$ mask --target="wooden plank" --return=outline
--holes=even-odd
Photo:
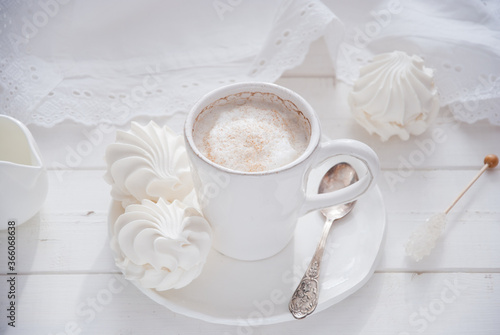
[[[379,184],[384,198],[387,214],[387,232],[382,261],[377,270],[384,271],[451,271],[456,269],[477,271],[484,269],[495,271],[500,268],[500,243],[500,188],[500,171],[488,171],[469,191],[448,216],[449,222],[444,237],[433,252],[433,257],[420,263],[414,263],[405,258],[403,246],[411,232],[433,214],[444,210],[475,173],[474,171],[439,170],[435,171],[416,171],[401,183],[388,184],[383,172]],[[103,170],[77,170],[68,173],[63,184],[55,181],[57,171],[50,171],[50,192],[42,212],[30,221],[18,227],[16,236],[18,243],[18,271],[22,273],[57,272],[107,272],[115,270],[111,252],[108,245],[107,213],[110,200],[109,187],[102,179]],[[0,234],[0,249],[5,244],[7,236],[4,230]],[[6,262],[4,258],[0,262],[0,271],[6,272]]]
[[[82,215],[86,215],[99,212],[107,212],[111,199],[110,194],[111,186],[104,181],[105,170],[48,170],[49,182],[49,191],[45,202],[42,211],[49,213],[61,213]]]
[[[498,242],[500,235],[500,215],[496,213],[486,213],[468,212],[457,220],[450,220],[444,234],[430,256],[417,263],[405,257],[404,246],[411,232],[427,218],[428,214],[389,212],[385,239],[380,263],[377,267],[377,271],[413,271],[417,272],[482,271],[499,272],[500,264],[500,249]],[[105,213],[95,213],[90,216],[43,215],[41,222],[33,220],[19,227],[17,231],[17,272],[22,273],[95,273],[116,271],[112,253],[110,249]],[[8,273],[6,260],[1,260],[0,272]],[[6,242],[6,233],[0,232],[1,246]]]
[[[389,212],[416,212],[431,213],[444,210],[476,174],[477,170],[416,170],[412,171],[382,170],[378,182],[380,188],[386,203],[386,207]],[[110,186],[103,180],[104,170],[74,170],[67,173],[63,182],[59,182],[56,171],[49,171],[49,193],[43,208],[43,212],[54,213],[68,213],[85,215],[90,212],[107,212],[110,200]],[[450,214],[466,210],[484,212],[500,212],[500,190],[497,186],[500,182],[500,169],[485,172],[457,204]]]
[[[44,212],[22,225],[16,229],[16,272],[24,274],[49,273],[91,273],[116,271],[113,255],[109,245],[106,213],[102,212],[78,215],[74,214],[52,214]],[[0,262],[0,273],[12,272],[7,269],[7,263],[3,258]],[[0,247],[4,249],[6,238],[6,233],[2,231],[0,235]]]
[[[8,327],[5,316],[0,324],[0,333],[5,334],[143,334],[162,333],[173,331],[184,334],[287,334],[291,332],[298,334],[330,334],[334,333],[357,334],[415,334],[424,332],[428,334],[496,334],[500,328],[498,316],[500,309],[500,273],[452,273],[432,274],[398,273],[376,273],[365,286],[343,301],[303,320],[264,326],[231,326],[217,325],[173,313],[144,296],[133,286],[114,274],[39,275],[17,276],[16,317],[16,329]],[[3,293],[8,289],[6,276],[0,276],[0,289]],[[2,299],[0,305],[5,314],[6,300]],[[241,315],[242,320],[249,316]]]
[[[382,170],[378,182],[385,201],[388,212],[431,214],[444,211],[453,201],[479,171],[479,170],[411,170],[407,171],[389,170]],[[454,207],[449,214],[450,218],[465,212],[490,213],[500,213],[500,194],[498,188],[500,181],[500,169],[495,169],[484,173]]]

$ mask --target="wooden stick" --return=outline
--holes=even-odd
[[[445,211],[444,213],[447,214],[454,206],[460,199],[486,170],[487,169],[496,167],[498,164],[499,160],[497,156],[490,154],[492,155],[487,155],[484,160],[484,165],[479,172],[466,187],[453,202]]]

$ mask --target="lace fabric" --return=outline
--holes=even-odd
[[[19,2],[10,0],[0,4],[0,15],[3,27],[0,33],[1,56],[0,67],[0,99],[2,112],[15,117],[26,124],[35,124],[49,127],[65,120],[91,125],[103,122],[122,125],[139,115],[155,117],[187,112],[193,103],[205,93],[222,85],[246,81],[259,81],[274,82],[286,70],[300,64],[306,55],[310,43],[323,35],[327,26],[334,25],[337,34],[342,34],[342,25],[326,6],[317,0],[267,1],[220,0],[196,2],[148,1],[46,0]]]
[[[420,1],[390,0],[369,1],[365,0],[354,0],[346,7],[338,1],[324,1],[345,25],[346,35],[339,47],[336,63],[337,78],[352,85],[359,75],[359,68],[367,63],[377,54],[398,50],[417,55],[424,59],[426,66],[435,69],[435,81],[440,97],[441,106],[448,106],[456,119],[470,123],[485,119],[500,126],[500,1],[490,1],[446,0],[441,1],[425,0]]]
[[[399,50],[422,57],[428,67],[435,69],[435,82],[440,95],[441,106],[448,106],[456,119],[469,123],[484,120],[500,126],[500,2],[491,0],[475,1],[463,0],[423,1],[391,0],[354,0],[347,3],[335,0],[286,0],[274,1],[256,0],[170,1],[94,0],[8,0],[0,2],[0,103],[1,113],[10,115],[25,123],[50,127],[65,120],[91,125],[103,122],[122,125],[139,116],[158,117],[186,113],[195,101],[205,93],[220,86],[234,82],[253,81],[274,82],[284,71],[302,63],[311,42],[323,35],[335,66],[337,79],[352,84],[358,77],[360,68],[377,54]]]

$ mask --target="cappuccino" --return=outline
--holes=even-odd
[[[305,151],[309,143],[310,135],[310,126],[309,122],[294,104],[271,93],[245,92],[219,99],[205,108],[198,116],[193,127],[193,136],[195,145],[206,158],[215,163],[230,169],[245,172],[257,172],[273,170],[293,162]]]

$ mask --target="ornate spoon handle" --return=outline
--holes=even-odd
[[[319,295],[319,283],[320,267],[326,241],[331,227],[334,220],[334,218],[328,218],[324,225],[321,238],[314,255],[304,275],[293,294],[289,304],[289,310],[296,319],[301,319],[312,313],[315,309],[318,303]]]

